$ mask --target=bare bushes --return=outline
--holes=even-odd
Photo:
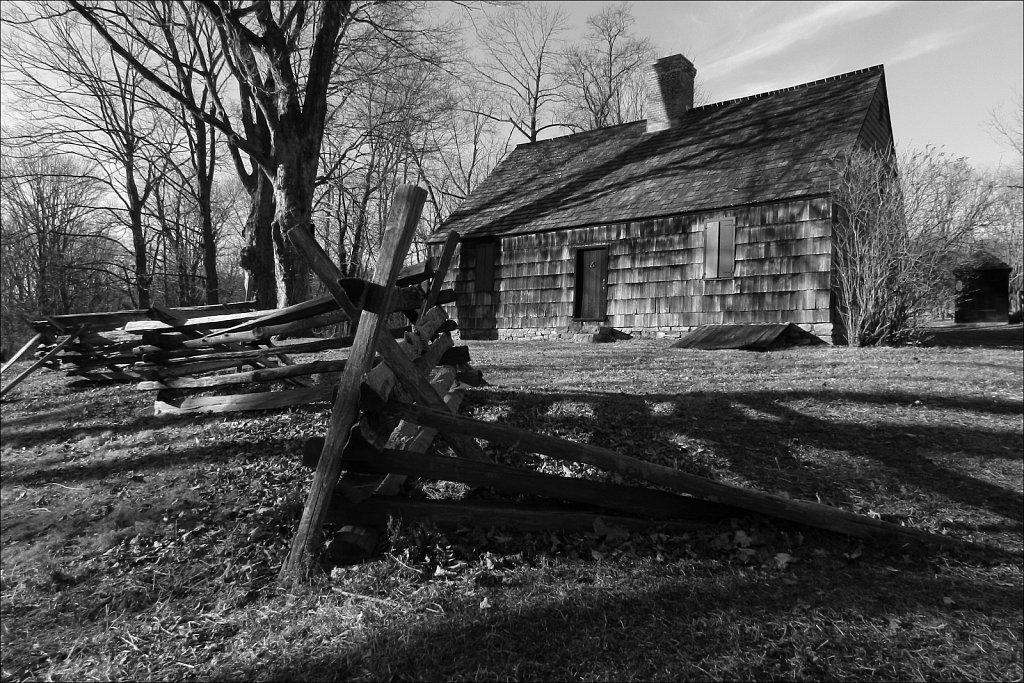
[[[994,199],[993,183],[980,175],[963,159],[953,158],[931,147],[899,156],[860,149],[834,161],[837,179],[832,189],[836,212],[833,233],[834,267],[833,285],[838,301],[837,309],[847,344],[859,346],[895,344],[912,340],[931,310],[945,306],[956,295],[953,269],[958,258],[970,249],[976,231],[988,224]]]

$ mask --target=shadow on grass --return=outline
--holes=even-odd
[[[550,593],[503,588],[437,603],[443,612],[385,619],[379,628],[367,628],[367,639],[328,655],[286,658],[277,665],[232,672],[242,680],[732,680],[790,678],[915,679],[939,676],[950,664],[971,662],[976,678],[1012,676],[1006,666],[1019,668],[1019,639],[1003,631],[1020,616],[1021,588],[884,567],[835,563],[834,568],[813,567],[759,577],[718,570],[705,574],[660,576],[638,570],[602,586],[581,581],[581,575],[549,577]],[[980,660],[972,655],[976,641],[990,648]],[[478,607],[484,593],[493,606],[485,612]]]
[[[234,441],[228,444],[214,444],[185,448],[180,450],[157,446],[147,445],[136,452],[120,452],[106,460],[95,462],[92,458],[88,463],[61,462],[48,466],[32,468],[28,471],[4,473],[4,485],[30,485],[45,482],[50,484],[73,483],[79,484],[112,476],[130,473],[137,475],[202,463],[226,462],[246,452],[246,442]],[[295,439],[274,439],[260,441],[260,451],[279,454],[298,453],[299,447]]]
[[[90,437],[107,436],[111,444],[100,442],[89,445],[92,450],[82,462],[75,462],[76,453],[56,452],[54,461],[49,457],[32,462],[25,460],[4,462],[4,485],[48,483],[79,483],[132,472],[138,474],[200,463],[225,462],[243,453],[248,457],[256,457],[257,453],[272,454],[276,457],[298,457],[305,434],[290,437],[261,435],[259,439],[245,440],[235,431],[229,439],[206,445],[187,445],[187,435],[179,442],[163,437],[158,442],[152,438],[139,439],[139,434],[186,425],[192,427],[224,420],[222,414],[197,414],[195,415],[159,417],[141,415],[123,423],[107,422],[59,429],[59,438],[71,444]],[[24,430],[27,425],[23,420],[20,428],[10,428],[5,421],[4,446],[14,448],[30,446],[41,442],[54,443],[55,431]],[[232,419],[244,419],[256,416],[272,420],[265,412],[239,412],[232,415]]]
[[[30,413],[22,417],[4,419],[3,426],[5,431],[20,428],[36,426],[46,426],[48,422],[72,419],[82,414],[82,405],[73,403],[66,403],[48,410]]]
[[[502,423],[598,444],[629,455],[712,478],[716,469],[744,478],[767,491],[784,491],[796,497],[859,508],[858,493],[897,488],[896,496],[919,488],[965,505],[983,509],[1018,523],[1024,522],[1024,497],[1021,493],[946,466],[941,460],[956,457],[970,469],[979,458],[1021,462],[1024,443],[1021,432],[939,421],[900,423],[899,418],[886,419],[885,406],[901,410],[938,409],[964,412],[961,422],[977,424],[979,417],[1021,414],[1021,403],[1008,400],[849,392],[743,392],[637,395],[584,392],[521,393],[508,391],[475,392],[470,403],[479,408],[498,407],[502,412]],[[790,406],[806,398],[819,405],[848,407],[841,419],[815,417]],[[870,407],[862,422],[850,408],[866,404]],[[558,405],[567,403],[585,407],[581,416],[579,409],[559,412]],[[802,457],[801,450],[817,449],[820,457]]]
[[[226,416],[222,413],[199,413],[184,415],[153,416],[148,405],[142,413],[134,406],[125,408],[136,412],[134,417],[119,421],[115,418],[101,422],[94,419],[87,424],[67,423],[70,418],[81,417],[82,405],[67,405],[17,418],[5,419],[3,423],[3,446],[16,448],[30,446],[40,443],[53,443],[57,441],[72,442],[88,437],[112,433],[123,439],[133,434],[149,430],[156,431],[184,426],[195,427],[221,422],[226,419],[239,420],[258,418],[272,421],[279,412],[255,411],[238,411]],[[319,412],[321,408],[306,407],[310,411]]]
[[[978,459],[1021,462],[1024,445],[1020,431],[985,428],[984,418],[1022,414],[1020,401],[990,398],[839,391],[765,391],[677,394],[639,394],[588,392],[522,392],[499,390],[473,391],[467,403],[481,409],[499,408],[506,424],[606,446],[618,452],[716,479],[720,473],[739,478],[766,491],[781,491],[806,500],[818,500],[863,512],[879,490],[895,498],[918,489],[941,495],[966,506],[983,509],[1019,524],[1024,521],[1024,497],[1021,493],[944,464],[955,457],[969,470]],[[4,483],[26,483],[100,478],[120,472],[159,469],[166,466],[225,459],[231,450],[230,444],[180,448],[168,443],[114,443],[114,456],[93,464],[62,462],[37,466],[5,463]],[[176,417],[139,416],[121,423],[109,422],[61,429],[60,437],[69,442],[114,431],[123,441],[127,433],[220,421],[224,415],[202,414]],[[53,434],[25,428],[35,419],[20,418],[4,424],[4,445],[13,448],[53,438]],[[796,408],[803,400],[825,408],[843,407],[842,417],[818,417]],[[958,425],[922,411],[925,421],[907,417],[907,410],[959,411]],[[283,454],[298,447],[286,438],[266,439],[259,439],[260,446]],[[68,409],[61,406],[38,416],[39,420],[55,422]],[[890,420],[886,408],[903,412]],[[268,420],[275,418],[259,412],[253,414]],[[859,421],[857,406],[866,406]],[[577,408],[561,409],[562,404],[574,404]],[[808,448],[818,451],[806,458]],[[243,420],[248,413],[233,414]]]

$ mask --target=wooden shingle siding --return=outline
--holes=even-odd
[[[568,331],[573,324],[575,297],[575,255],[580,248],[608,247],[607,314],[603,323],[630,332],[670,331],[677,334],[700,325],[722,323],[793,322],[827,335],[830,323],[831,208],[828,198],[812,198],[657,219],[601,225],[500,238],[495,250],[494,293],[475,291],[476,262],[473,248],[458,256],[448,278],[458,294],[453,314],[466,338],[494,338],[551,336]],[[709,221],[735,218],[735,276],[704,280],[704,225]]]

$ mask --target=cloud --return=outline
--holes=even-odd
[[[885,60],[887,64],[894,64],[908,61],[949,46],[959,41],[968,31],[962,30],[939,30],[913,39],[902,45],[900,50]]]
[[[769,56],[782,53],[799,43],[819,37],[833,27],[848,27],[850,23],[886,13],[906,3],[897,1],[866,2],[856,1],[845,1],[825,4],[757,34],[752,43],[748,42],[746,48],[708,65],[703,70],[706,76],[719,78],[755,61],[761,61]],[[794,5],[779,3],[784,7],[793,7]],[[795,7],[806,7],[801,3],[797,3]],[[749,36],[751,30],[742,32]]]

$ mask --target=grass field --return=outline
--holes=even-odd
[[[470,391],[463,412],[623,452],[719,480],[823,503],[995,547],[1000,551],[969,553],[878,546],[788,523],[750,516],[685,534],[598,528],[592,533],[522,533],[512,529],[444,529],[394,521],[373,560],[334,569],[305,589],[287,592],[274,583],[311,476],[298,463],[304,439],[324,432],[328,407],[171,420],[146,416],[153,397],[124,387],[70,391],[59,373],[39,372],[10,394],[2,406],[2,565],[2,675],[4,680],[272,680],[489,679],[677,680],[681,679],[1022,680],[1022,545],[1024,541],[1022,351],[1018,348],[797,349],[766,354],[673,350],[666,339],[609,344],[470,342],[473,359],[492,386]],[[501,449],[493,455],[561,474],[595,475],[590,469]],[[407,492],[418,497],[489,497],[460,485],[431,484]]]

